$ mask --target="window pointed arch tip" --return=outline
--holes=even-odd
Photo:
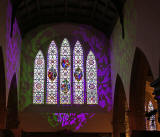
[[[52,45],[55,46],[56,46],[55,41],[53,39],[49,45],[48,51],[49,49]]]
[[[62,45],[63,47],[66,42],[69,46],[69,42],[67,38],[64,38],[63,42],[62,40],[62,44],[61,47]]]
[[[82,48],[81,44],[77,39],[75,46],[74,47],[74,51],[76,47],[78,47]]]
[[[91,51],[90,50],[87,57],[90,56],[94,56],[95,59],[94,53]]]
[[[54,41],[55,40],[52,40],[48,48],[48,51],[49,51],[54,48],[55,48],[55,54],[59,53],[58,52],[57,46],[56,45]],[[47,57],[49,53],[47,52]]]
[[[40,49],[37,54],[38,55],[43,55],[42,51]]]
[[[38,56],[42,56],[44,58],[43,54],[41,50],[39,50],[36,56],[37,57]],[[35,59],[36,59],[36,58],[35,57]]]
[[[80,41],[78,40],[77,40],[75,45],[79,45],[80,44],[81,45]]]

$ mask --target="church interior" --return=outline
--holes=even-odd
[[[160,136],[160,40],[159,36],[160,28],[160,1],[132,0],[31,0],[0,0],[0,137],[76,137],[156,137]]]

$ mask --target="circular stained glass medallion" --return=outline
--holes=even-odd
[[[41,83],[37,83],[36,86],[36,87],[38,90],[42,88],[42,87]]]
[[[95,85],[94,84],[90,84],[89,87],[91,89],[95,89]]]
[[[42,59],[38,59],[37,62],[38,65],[40,65],[44,62],[43,61]]]
[[[92,72],[90,72],[89,75],[90,78],[93,78],[94,77],[94,73]]]
[[[70,88],[70,84],[69,84],[68,80],[64,80],[65,81],[62,81],[61,87],[62,93],[63,91],[66,95],[67,94]]]

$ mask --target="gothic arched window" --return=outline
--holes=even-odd
[[[62,43],[60,53],[60,104],[71,104],[71,62],[70,47],[68,40],[65,38]]]
[[[156,130],[156,123],[155,119],[156,121],[155,116],[156,115],[152,115],[150,118],[148,125],[149,126],[148,129],[151,130]],[[149,101],[148,106],[148,112],[153,111],[151,110],[155,110],[154,109],[153,105],[151,101]]]
[[[46,99],[46,103],[49,104],[57,104],[57,89],[58,79],[57,81],[58,73],[58,55],[57,48],[54,41],[52,41],[49,47],[48,51],[47,68],[47,86]]]
[[[77,41],[74,48],[73,55],[73,103],[76,104],[84,104],[84,77],[83,62],[83,50],[79,41]]]
[[[34,80],[33,95],[33,104],[43,104],[44,102],[44,78],[45,64],[43,55],[41,51],[39,51],[36,56],[34,64]]]
[[[87,85],[86,83],[87,89],[87,104],[98,104],[97,89],[97,68],[95,57],[92,51],[90,51],[87,57],[86,66],[86,81]]]

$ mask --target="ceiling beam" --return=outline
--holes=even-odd
[[[36,26],[48,24],[52,24],[53,22],[55,23],[59,23],[66,22],[66,19],[69,23],[70,22],[81,24],[84,24],[95,27],[96,28],[103,32],[108,36],[109,36],[109,32],[111,31],[110,28],[110,22],[104,24],[102,20],[102,22],[97,22],[96,20],[92,20],[92,19],[86,17],[82,18],[76,17],[77,18],[73,18],[73,16],[66,16],[68,17],[62,16],[32,16],[32,18],[25,18],[25,20],[23,22],[24,25],[23,26],[21,29],[23,30],[23,35],[24,35],[29,31],[36,27]]]
[[[73,7],[74,4],[72,3],[71,2],[71,7],[69,7],[70,5],[69,1],[65,0],[61,1],[61,4],[57,7],[55,2],[60,0],[47,0],[47,5],[52,5],[43,9],[43,5],[40,0],[35,0],[34,3],[36,11],[31,11],[29,7],[31,3],[27,3],[30,1],[24,0],[15,0],[14,3],[16,8],[21,4],[25,5],[21,9],[15,9],[14,14],[16,13],[19,24],[22,34],[24,34],[37,26],[41,24],[49,24],[65,22],[70,22],[89,25],[94,27],[105,33],[106,35],[110,35],[117,20],[118,16],[118,12],[116,7],[112,0],[90,0],[86,0],[79,3],[79,9],[77,5],[77,7]],[[98,11],[98,8],[102,8],[104,9],[99,9],[101,12]],[[82,8],[84,4],[85,8]],[[22,13],[18,15],[17,13]]]

